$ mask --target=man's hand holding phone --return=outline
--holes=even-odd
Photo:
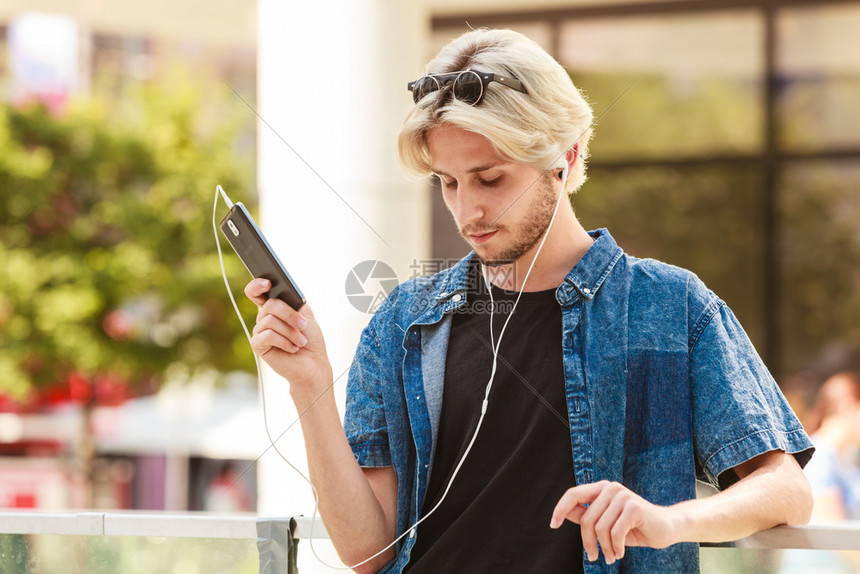
[[[266,279],[254,279],[245,286],[244,293],[259,309],[251,341],[253,351],[264,360],[275,371],[290,382],[290,392],[297,404],[314,400],[331,387],[333,375],[322,332],[309,305],[305,303],[297,312],[281,299],[265,297],[271,288],[271,282]]]

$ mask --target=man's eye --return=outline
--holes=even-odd
[[[485,179],[479,179],[479,182],[483,185],[489,187],[495,186],[497,184],[502,180],[502,176],[497,176],[496,178],[490,179],[489,180]]]
[[[440,186],[444,189],[448,189],[454,187],[456,187],[456,180],[448,181],[444,180],[443,178],[439,177]]]

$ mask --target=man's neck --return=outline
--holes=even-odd
[[[531,271],[526,282],[526,276],[538,250],[539,242],[516,261],[511,264],[489,269],[489,276],[492,283],[498,287],[511,291],[523,290],[529,292],[540,291],[557,288],[563,282],[565,277],[589,249],[594,241],[576,218],[572,210],[559,212],[557,217]]]

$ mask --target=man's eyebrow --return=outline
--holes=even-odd
[[[467,170],[467,173],[477,173],[491,169],[501,167],[506,165],[510,162],[503,163],[493,163],[474,167]],[[435,174],[453,178],[454,177],[440,170],[435,169],[431,164],[430,171]]]

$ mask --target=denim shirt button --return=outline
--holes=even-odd
[[[459,302],[462,298],[461,294],[458,293],[453,296],[452,299],[455,302]]]
[[[410,532],[409,536],[410,538],[414,538],[415,536],[415,529],[413,528]]]
[[[584,289],[583,287],[583,293],[587,295],[591,293],[591,290],[589,288],[585,287]]]

